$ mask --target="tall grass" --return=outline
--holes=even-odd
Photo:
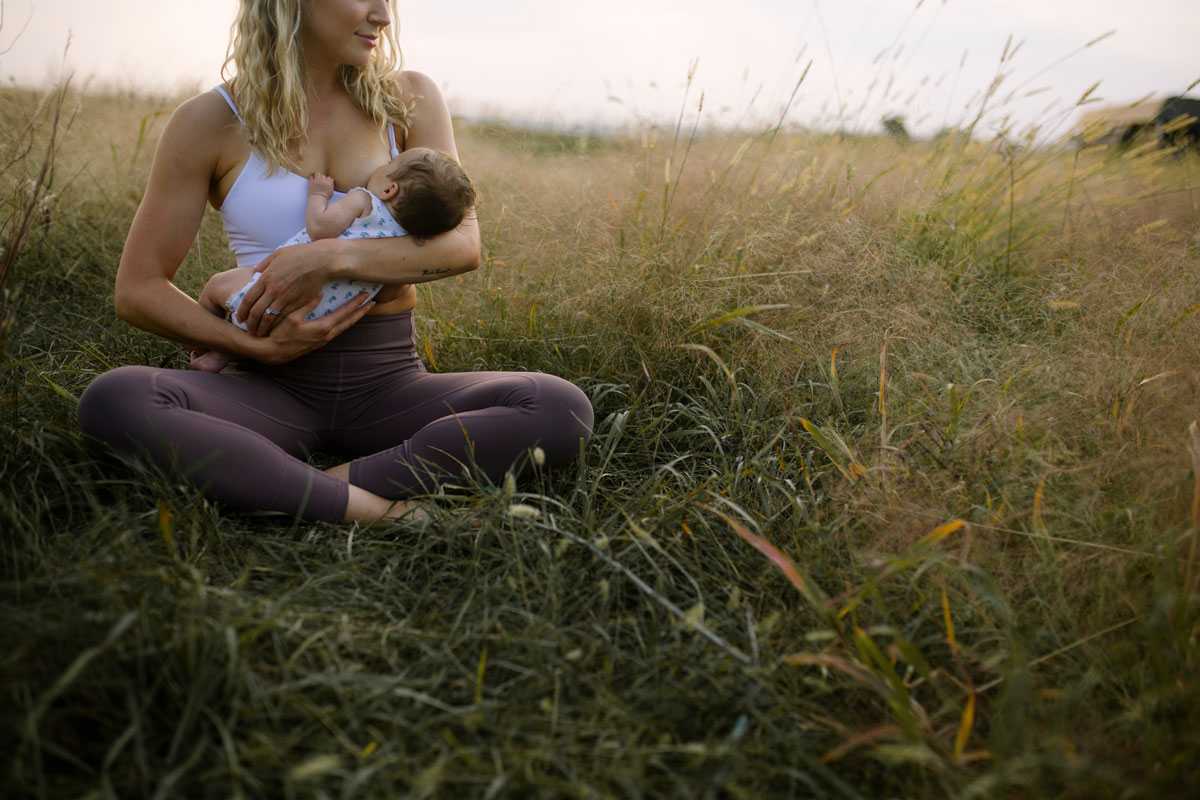
[[[481,191],[486,262],[476,274],[422,286],[418,324],[423,355],[435,370],[526,368],[554,372],[582,385],[597,409],[596,435],[574,464],[518,485],[473,486],[463,513],[439,510],[421,526],[335,526],[224,511],[176,477],[88,449],[73,425],[75,398],[96,374],[124,362],[185,366],[179,348],[123,325],[111,313],[112,275],[169,99],[60,93],[48,101],[12,89],[0,98],[6,141],[6,220],[38,208],[40,231],[6,247],[9,326],[1,367],[2,681],[6,796],[553,796],[1076,797],[1184,795],[1198,783],[1196,480],[1187,433],[1198,403],[1196,155],[1143,149],[1122,153],[950,136],[931,142],[796,133],[777,126],[711,136],[681,124],[624,139],[587,142],[490,126],[460,127],[459,147]],[[179,276],[187,290],[230,261],[212,214]],[[24,180],[52,164],[34,199]],[[79,107],[69,128],[51,112]]]

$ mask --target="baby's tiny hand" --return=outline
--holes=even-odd
[[[333,179],[319,172],[315,172],[309,179],[309,183],[308,192],[310,196],[320,196],[327,200],[332,198],[334,191],[334,183]]]

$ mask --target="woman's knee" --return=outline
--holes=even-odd
[[[122,440],[138,426],[138,420],[145,418],[150,398],[153,392],[153,369],[142,366],[125,366],[104,373],[93,380],[81,395],[77,410],[77,417],[81,431],[89,437],[114,444],[123,444]]]
[[[594,422],[594,412],[589,398],[578,386],[564,379],[554,376],[545,376],[548,380],[542,388],[542,405],[552,413],[561,416],[564,422],[586,440],[590,437]]]
[[[594,410],[586,394],[574,384],[557,376],[541,375],[539,383],[539,414],[542,419],[541,446],[550,462],[558,462],[570,458],[578,454],[581,442],[586,443],[591,437],[594,421]]]

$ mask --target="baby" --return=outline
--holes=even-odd
[[[324,238],[378,238],[411,235],[419,242],[456,228],[477,199],[469,179],[452,157],[431,148],[416,147],[405,151],[370,175],[365,187],[352,188],[345,196],[332,203],[333,180],[318,172],[309,179],[305,229],[280,246],[286,247]],[[232,323],[245,330],[246,324],[236,320],[236,312],[248,289],[259,279],[261,272],[246,277],[247,268],[237,267],[211,276],[198,299],[201,306],[222,317],[228,309]],[[394,299],[400,287],[385,287],[381,284],[348,280],[326,283],[319,305],[304,318],[310,320],[325,316],[364,292],[381,303]],[[230,355],[209,350],[192,356],[192,368],[217,373],[230,362]]]

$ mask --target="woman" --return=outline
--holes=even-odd
[[[115,294],[117,315],[134,325],[185,344],[196,354],[217,349],[242,360],[222,373],[129,366],[102,374],[82,394],[78,414],[83,432],[124,452],[145,454],[164,467],[175,465],[208,496],[233,506],[287,512],[307,519],[350,522],[396,517],[420,510],[407,499],[475,467],[494,480],[525,467],[535,446],[550,464],[568,460],[591,434],[592,408],[580,389],[559,378],[535,373],[427,374],[413,347],[414,284],[468,272],[479,266],[479,232],[473,213],[456,229],[417,246],[410,237],[354,241],[331,239],[272,251],[303,225],[308,174],[325,173],[341,192],[364,183],[373,170],[407,147],[432,147],[457,157],[448,109],[435,84],[420,73],[398,71],[399,52],[391,35],[392,0],[241,0],[229,58],[236,71],[227,84],[183,103],[167,123],[119,264]],[[258,263],[262,274],[238,311],[249,330],[245,332],[207,311],[175,287],[172,281],[198,230],[206,202],[220,210],[240,265]],[[385,303],[350,303],[320,320],[303,322],[325,282],[336,277],[403,286],[398,298]],[[315,450],[335,450],[352,459],[324,472],[303,460]]]

